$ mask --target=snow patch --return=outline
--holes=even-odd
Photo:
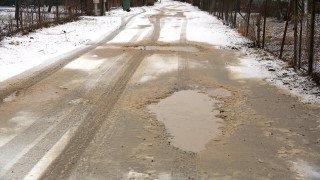
[[[239,47],[243,44],[250,42],[246,38],[242,37],[237,31],[225,25],[219,20],[215,17],[206,12],[201,11],[198,9],[193,8],[191,12],[184,12],[184,15],[188,18],[187,31],[187,39],[190,41],[202,42],[222,48],[233,47]]]
[[[29,112],[25,111],[20,111],[13,117],[8,121],[9,126],[0,128],[0,147],[4,145],[12,139],[18,134],[28,128],[34,121],[34,119]]]
[[[5,98],[4,97],[3,102],[10,102],[14,100],[15,100],[18,95],[18,91],[14,91],[14,92]]]
[[[301,73],[297,72],[292,68],[289,68],[288,63],[278,59],[270,54],[262,50],[242,48],[242,52],[248,55],[244,58],[240,58],[240,66],[227,66],[232,71],[241,74],[233,75],[236,79],[255,78],[263,78],[267,81],[287,91],[291,94],[298,97],[302,102],[307,103],[320,103],[320,87],[308,76],[302,76]]]
[[[157,180],[171,180],[172,179],[171,174],[163,172],[161,173],[160,173],[156,179]]]
[[[93,70],[99,67],[105,60],[88,60],[81,58],[79,58],[71,62],[64,67],[66,69],[73,69],[84,70],[88,71]]]
[[[320,179],[320,167],[312,166],[301,160],[300,161],[294,162],[292,162],[293,167],[292,168],[293,171],[297,173],[300,177],[311,180],[316,180]]]
[[[161,28],[160,34],[159,41],[166,42],[175,42],[180,40],[180,36],[182,23],[182,20],[175,18],[164,18],[160,20],[160,24]]]
[[[226,67],[232,71],[230,72],[234,72],[236,74],[232,74],[232,77],[235,79],[257,78],[265,78],[270,76],[270,73],[267,71],[259,67],[259,64],[254,58],[247,56],[243,58],[239,58],[239,62],[240,61],[239,65],[230,65]]]
[[[156,54],[155,54],[151,56],[146,60],[145,69],[141,78],[139,81],[140,82],[144,82],[155,79],[158,76],[163,73],[165,73],[179,69],[178,68],[178,57],[176,56],[168,56]]]
[[[150,175],[143,173],[139,173],[132,170],[130,170],[127,175],[127,177],[126,175],[127,179],[132,180],[130,179],[137,180],[142,180],[150,177],[148,176]]]

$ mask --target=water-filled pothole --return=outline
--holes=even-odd
[[[149,105],[148,108],[151,112],[155,113],[159,121],[163,122],[168,132],[172,137],[171,144],[174,146],[186,151],[199,152],[205,149],[205,145],[211,140],[220,135],[221,135],[221,130],[217,129],[224,124],[221,118],[215,117],[219,114],[219,110],[214,110],[217,106],[218,101],[211,98],[208,95],[191,90],[185,90],[183,91],[176,92],[172,95],[162,100],[157,104],[153,105]]]

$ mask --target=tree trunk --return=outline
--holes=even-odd
[[[250,34],[249,33],[250,19],[251,8],[252,2],[254,0],[250,0],[249,3],[247,15],[248,17],[247,18],[247,22],[246,35]]]
[[[49,8],[48,6],[48,12],[51,12],[52,8],[52,0],[49,0],[49,5],[48,3]]]
[[[19,28],[19,23],[20,9],[20,0],[16,0],[15,3],[16,8],[15,10],[15,14],[16,26],[18,30]]]
[[[267,12],[268,0],[265,0],[264,14],[264,18],[263,31],[262,47],[264,50],[265,45],[265,41],[266,27],[266,22]]]
[[[310,6],[311,22],[310,28],[309,45],[309,49],[308,66],[308,73],[311,74],[312,74],[313,70],[314,54],[314,42],[315,24],[315,12],[316,0],[309,0]]]
[[[56,0],[56,18],[58,22],[59,20],[59,0]]]
[[[41,23],[41,0],[38,0],[38,16],[39,26]]]
[[[259,45],[261,45],[260,41],[261,43],[260,39],[261,33],[261,19],[262,15],[261,12],[257,18],[257,42],[256,43],[258,48],[262,47]]]

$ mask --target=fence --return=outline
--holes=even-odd
[[[6,36],[12,35],[18,32],[27,33],[35,29],[47,26],[53,23],[60,23],[74,20],[83,13],[82,4],[77,1],[67,1],[67,3],[58,5],[52,7],[52,3],[51,5],[46,7],[42,0],[34,1],[20,0],[16,0],[15,7],[7,7],[2,9],[2,13],[0,15],[0,39]]]
[[[288,1],[278,0],[188,0],[186,1],[206,11],[222,20],[226,24],[237,29],[241,33],[253,41],[255,47],[264,49],[283,60],[286,61],[295,68],[311,75],[318,80],[320,79],[320,0],[286,0]]]

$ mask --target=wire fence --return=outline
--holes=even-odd
[[[237,29],[242,34],[252,40],[254,47],[264,49],[283,60],[288,62],[293,67],[302,72],[305,72],[311,75],[319,82],[320,76],[320,0],[187,0],[187,2],[199,7],[202,10],[206,11],[222,20],[225,24]]]
[[[6,36],[10,36],[18,32],[23,32],[21,33],[26,34],[36,29],[48,26],[54,23],[62,23],[72,21],[76,19],[84,13],[83,4],[80,0],[73,0],[65,1],[63,4],[58,1],[52,1],[51,0],[49,4],[45,4],[43,0],[16,0],[14,6],[8,7],[1,7],[0,12],[0,40]],[[56,4],[52,4],[56,2]]]

